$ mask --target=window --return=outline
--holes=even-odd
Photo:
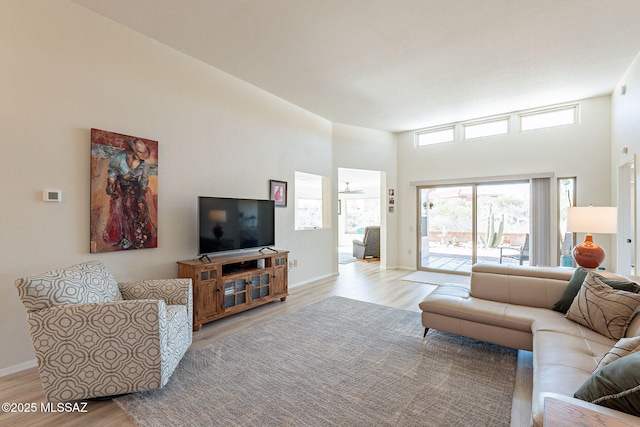
[[[509,132],[509,117],[495,120],[474,123],[462,124],[464,135],[464,139],[470,139],[490,136],[506,134]]]
[[[346,233],[355,234],[364,234],[365,226],[376,225],[380,225],[380,198],[364,198],[362,199],[346,199]]]
[[[443,128],[431,129],[420,131],[416,133],[416,146],[423,146],[441,143],[454,141],[454,126]]]
[[[330,225],[330,217],[328,209],[330,205],[329,200],[329,178],[318,175],[295,171],[295,228],[298,230],[322,228],[328,228]]]
[[[478,118],[462,122],[450,123],[416,131],[414,139],[414,148],[435,144],[449,142],[501,135],[518,132],[579,123],[579,103],[574,104],[548,107],[516,112],[504,113],[497,116]],[[511,122],[518,120],[519,126],[511,126]]]
[[[545,110],[522,114],[519,115],[520,121],[520,130],[525,131],[577,123],[578,113],[578,105],[571,105],[571,106]]]

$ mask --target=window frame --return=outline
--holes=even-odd
[[[534,110],[518,113],[518,130],[521,132],[527,132],[537,130],[563,126],[574,125],[578,124],[580,115],[579,108],[579,103],[564,105]],[[572,114],[573,118],[571,123],[560,123],[541,126],[524,129],[523,126],[523,119],[566,111],[570,110],[574,113]]]
[[[461,125],[462,140],[467,140],[483,138],[495,136],[506,135],[510,134],[511,126],[511,116],[498,116],[488,119],[472,121],[462,122]],[[501,133],[497,133],[487,134],[476,136],[467,137],[467,129],[476,126],[481,126],[500,122],[506,122],[506,131]]]
[[[439,126],[435,127],[422,129],[415,132],[415,147],[425,147],[444,143],[455,142],[456,138],[456,127],[454,123],[449,125]],[[451,131],[451,140],[446,140],[428,143],[422,144],[420,142],[420,136],[422,135],[435,134],[444,132],[447,131]]]

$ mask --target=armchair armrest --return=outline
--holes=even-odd
[[[147,389],[161,383],[162,377],[160,360],[161,354],[161,325],[166,323],[167,311],[163,300],[140,300],[130,301],[122,300],[112,302],[57,306],[29,313],[28,320],[38,363],[38,369],[45,393],[49,401],[72,401],[86,396],[89,389],[93,396],[106,396],[133,392]]]
[[[187,307],[189,318],[192,318],[192,284],[191,279],[182,278],[180,279],[163,279],[147,280],[119,283],[120,292],[125,300],[148,299],[161,299],[168,305],[186,305]]]
[[[503,254],[503,251],[512,251],[517,252],[519,253],[523,251],[523,246],[517,246],[507,245],[503,245],[505,246],[500,246],[498,247],[500,251],[500,256],[504,255]]]
[[[191,279],[156,279],[154,280],[145,280],[119,283],[120,292],[125,300],[148,299],[163,299],[167,305],[185,305],[189,302],[191,291]]]

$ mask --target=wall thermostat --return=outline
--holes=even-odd
[[[47,202],[61,202],[61,191],[59,190],[54,190],[47,189],[43,190],[43,200]]]

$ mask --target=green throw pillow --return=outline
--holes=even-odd
[[[588,273],[588,270],[582,267],[578,267],[574,272],[573,276],[569,281],[568,285],[560,299],[556,302],[552,308],[554,310],[566,314],[572,303],[575,297],[578,293]]]
[[[628,413],[640,417],[640,353],[633,353],[615,361],[594,372],[580,388],[575,392],[574,397],[579,399]]]
[[[575,271],[560,299],[556,302],[552,308],[554,310],[566,314],[579,291],[589,271],[582,267],[578,267]],[[617,279],[607,278],[596,273],[593,274],[604,283],[615,289],[638,293],[640,292],[640,285],[624,279]]]

